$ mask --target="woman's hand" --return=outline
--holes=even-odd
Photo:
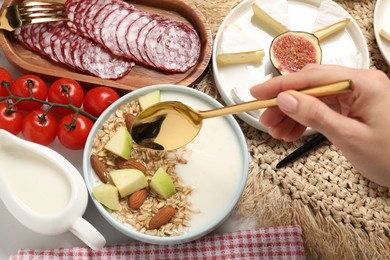
[[[284,76],[276,77],[252,88],[251,93],[256,99],[265,99],[277,96],[278,107],[270,108],[263,113],[260,119],[263,124],[269,127],[269,133],[274,137],[289,141],[295,140],[301,136],[307,127],[310,127],[326,136],[331,142],[339,148],[356,169],[368,178],[382,185],[390,187],[390,80],[383,72],[376,70],[353,69],[332,65],[313,65],[307,66],[299,72]],[[351,78],[353,89],[352,93],[323,98],[319,99],[294,91],[336,82]]]

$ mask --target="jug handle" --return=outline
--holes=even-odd
[[[97,251],[102,249],[105,245],[106,241],[102,234],[93,226],[87,221],[81,217],[76,220],[76,221],[71,228],[70,231],[82,241],[92,249]]]

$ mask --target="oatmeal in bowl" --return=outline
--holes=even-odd
[[[148,105],[162,101],[180,101],[200,110],[206,110],[221,106],[218,102],[205,94],[187,87],[174,85],[155,85],[134,91],[124,96],[109,107],[99,118],[91,131],[84,150],[83,163],[84,178],[93,201],[98,210],[111,225],[124,234],[140,241],[157,244],[174,244],[187,242],[198,238],[212,231],[228,218],[239,199],[245,187],[248,171],[248,152],[244,136],[233,116],[229,116],[205,120],[199,135],[188,146],[172,151],[157,151],[140,147],[132,139],[129,130],[136,115]]]

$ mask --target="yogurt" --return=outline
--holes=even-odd
[[[195,228],[209,225],[225,212],[231,206],[238,191],[240,182],[242,178],[243,164],[244,160],[240,143],[232,127],[224,117],[217,117],[204,120],[201,130],[197,137],[187,147],[190,154],[186,155],[188,162],[187,164],[178,164],[176,167],[176,172],[186,186],[193,186],[195,189],[193,193],[189,198],[192,203],[193,210],[200,212],[192,215],[191,226]],[[182,102],[199,110],[208,110],[214,108],[206,102],[189,95],[178,93],[162,92],[162,100],[166,101],[170,100]]]

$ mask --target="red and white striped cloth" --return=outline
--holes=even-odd
[[[41,260],[64,259],[90,260],[133,259],[222,259],[305,259],[302,235],[302,231],[300,226],[284,226],[282,227],[271,227],[220,234],[209,235],[192,242],[176,245],[161,246],[137,242],[125,244],[111,245],[107,246],[99,251],[94,251],[86,247],[82,247],[64,248],[43,250],[25,249],[19,250],[16,255],[10,257],[11,260]]]

